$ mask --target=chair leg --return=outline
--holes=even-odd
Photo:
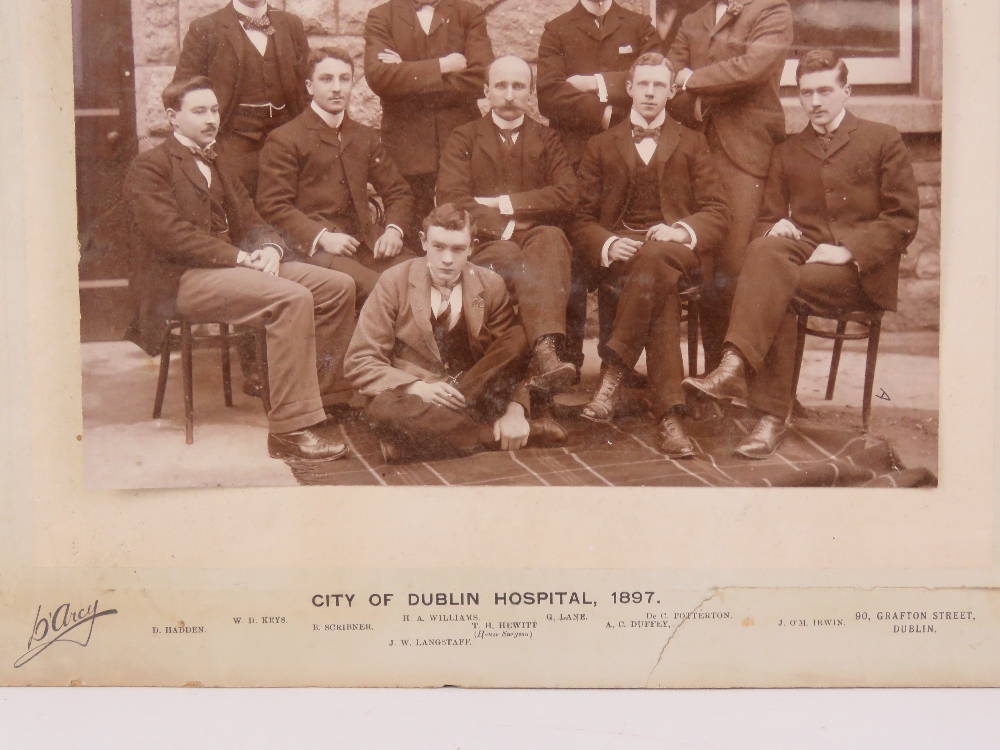
[[[230,346],[230,338],[229,340],[230,329],[229,325],[225,323],[219,323],[220,347],[225,406],[229,407],[233,407],[231,373]]]
[[[797,337],[794,364],[792,383],[792,391],[791,395],[793,406],[795,401],[804,353],[808,315],[804,314],[800,314],[798,318],[797,329]]]
[[[170,363],[171,348],[170,343],[170,334],[168,333],[161,348],[159,374],[154,402],[153,419],[159,419],[161,415],[167,382]]]
[[[825,400],[832,400],[834,392],[843,346],[843,339],[837,338],[834,343],[831,365],[826,393]],[[846,332],[847,322],[843,320],[839,320],[837,326],[836,333],[838,337],[843,335]]]
[[[697,377],[698,371],[698,336],[700,312],[698,301],[693,300],[688,303],[687,338],[689,365],[689,377]]]
[[[194,441],[193,432],[194,423],[193,404],[193,380],[192,331],[189,323],[183,322],[181,326],[181,346],[184,394],[186,443],[191,445]]]
[[[262,402],[265,414],[269,414],[271,410],[268,369],[267,362],[266,337],[266,330],[260,329],[254,333],[256,356],[256,360],[261,382],[261,394]]]
[[[866,435],[870,432],[871,414],[871,404],[873,395],[874,381],[881,327],[881,320],[873,320],[869,327],[869,335],[867,352],[863,399],[863,431]]]

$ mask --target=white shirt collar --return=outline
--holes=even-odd
[[[834,132],[840,127],[846,115],[847,111],[846,109],[842,109],[838,115],[827,127],[826,132]],[[813,126],[817,133],[823,134],[823,131]]]
[[[268,11],[268,6],[266,3],[260,7],[254,8],[246,5],[238,0],[232,0],[233,7],[238,13],[255,18],[262,18]]]
[[[598,16],[603,16],[610,10],[613,0],[581,0],[581,3],[586,10],[592,14]]]
[[[633,108],[630,112],[630,119],[633,124],[646,128],[653,128],[661,126],[664,124],[666,117],[666,110],[661,111],[659,115],[651,122],[647,122],[644,117]]]
[[[203,147],[200,146],[192,140],[177,131],[174,131],[175,138],[183,145],[190,148],[202,149]],[[215,139],[208,144],[203,148],[208,148],[215,144]]]
[[[500,130],[509,130],[520,127],[522,126],[525,118],[523,114],[515,120],[511,121],[506,120],[498,116],[495,112],[490,112],[494,123]]]
[[[343,111],[335,115],[326,111],[316,104],[313,100],[310,105],[314,112],[329,126],[334,129],[340,128],[343,122],[345,116],[346,110]]]

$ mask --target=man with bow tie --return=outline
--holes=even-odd
[[[390,0],[369,10],[365,26],[365,76],[369,86],[381,99],[383,141],[391,158],[409,183],[416,199],[416,215],[419,221],[432,210],[440,153],[453,129],[480,116],[477,101],[482,95],[486,69],[494,57],[483,10],[467,0]]]
[[[752,230],[760,208],[772,149],[785,138],[785,118],[779,95],[780,79],[793,37],[792,14],[787,0],[711,0],[684,18],[668,56],[677,73],[678,93],[669,106],[672,115],[683,123],[705,133],[733,213],[733,223],[715,258],[713,281],[705,285],[702,309],[702,328],[707,370],[718,365],[733,295]]]
[[[581,415],[594,422],[610,422],[621,395],[623,379],[632,370],[644,349],[654,417],[658,420],[659,448],[670,458],[693,456],[693,446],[684,433],[681,421],[685,401],[681,388],[683,368],[680,346],[680,291],[691,284],[700,256],[712,252],[730,225],[730,212],[704,135],[685,128],[667,116],[665,107],[674,90],[672,69],[661,54],[654,52],[640,56],[630,71],[626,86],[634,102],[628,120],[591,139],[579,170],[582,198],[571,238],[574,245],[620,294],[610,338],[599,350],[603,361],[600,384]]]
[[[774,149],[762,209],[738,284],[720,366],[702,378],[688,378],[683,384],[694,393],[741,405],[748,404],[762,414],[754,430],[735,449],[736,454],[749,459],[767,458],[777,450],[786,432],[794,396],[792,386],[797,335],[797,316],[788,306],[798,299],[813,309],[835,315],[854,310],[895,310],[900,257],[916,234],[919,211],[918,190],[906,148],[898,131],[890,126],[859,119],[844,108],[850,93],[847,66],[833,51],[815,49],[802,56],[796,73],[800,102],[810,120],[806,128]]]
[[[465,456],[483,450],[515,450],[525,447],[556,447],[567,441],[565,430],[548,418],[530,420],[530,398],[523,383],[530,352],[524,330],[517,322],[503,279],[491,270],[468,263],[476,242],[474,221],[469,213],[449,203],[437,207],[424,221],[420,236],[426,255],[385,271],[363,309],[345,361],[345,372],[356,389],[369,398],[368,417],[374,423],[386,463],[437,457]]]
[[[560,359],[566,332],[566,307],[569,294],[572,250],[562,229],[572,217],[579,195],[577,179],[559,135],[526,115],[533,81],[530,65],[518,57],[506,56],[491,63],[485,91],[491,110],[486,116],[454,130],[443,153],[437,188],[438,204],[452,203],[471,213],[478,229],[472,262],[496,271],[504,278],[513,297],[533,351],[528,387],[544,399],[567,388],[575,378],[575,366]]]
[[[277,233],[257,214],[242,183],[227,172],[214,150],[221,109],[207,77],[167,85],[162,100],[174,132],[162,144],[137,156],[123,186],[131,210],[135,290],[140,308],[126,336],[152,355],[159,353],[171,319],[182,317],[189,322],[218,322],[262,328],[266,331],[271,406],[267,444],[270,456],[333,460],[347,455],[347,446],[326,440],[309,428],[325,421],[327,408],[335,411],[351,397],[351,389],[343,376],[343,356],[354,325],[354,285],[349,276],[296,261]]]

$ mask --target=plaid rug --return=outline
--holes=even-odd
[[[558,420],[571,436],[565,448],[482,452],[469,457],[391,465],[384,462],[376,436],[363,421],[322,428],[316,432],[350,446],[353,455],[340,461],[287,461],[299,483],[307,485],[372,485],[395,486],[431,485],[484,486],[649,486],[734,487],[750,486],[807,487],[934,487],[937,478],[924,468],[908,469],[901,467],[887,442],[856,432],[812,426],[806,421],[795,422],[775,457],[759,461],[744,460],[731,451],[756,423],[751,415],[734,413],[686,423],[686,431],[696,444],[696,456],[680,460],[668,459],[657,451],[656,424],[648,417],[628,416],[600,426],[573,416],[560,415]]]

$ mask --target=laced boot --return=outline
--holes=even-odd
[[[577,375],[574,365],[563,361],[558,357],[556,342],[557,336],[552,333],[539,337],[535,344],[528,370],[529,377],[526,383],[529,390],[552,395],[561,392],[572,384]]]
[[[747,365],[739,354],[731,349],[727,349],[723,354],[722,360],[718,367],[710,373],[702,377],[688,377],[682,381],[682,385],[689,390],[702,393],[714,399],[730,402],[741,407],[747,407],[747,388],[746,377]]]
[[[593,422],[609,422],[613,417],[616,405],[620,398],[623,380],[630,370],[619,362],[607,361],[602,368],[601,379],[598,387],[590,402],[582,409],[581,416]]]

